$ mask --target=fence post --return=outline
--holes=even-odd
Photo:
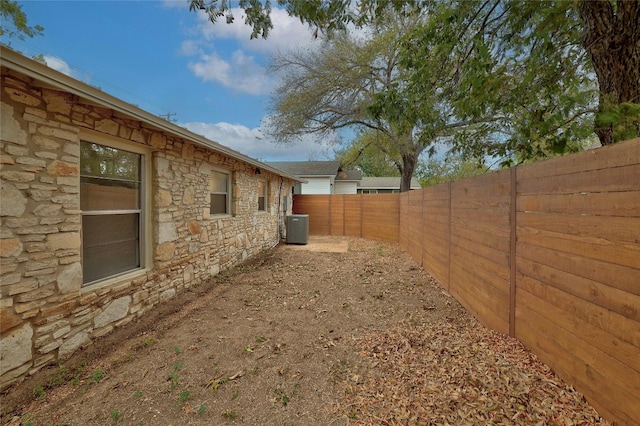
[[[516,236],[517,192],[517,167],[513,166],[510,170],[510,254],[509,258],[510,266],[510,279],[509,302],[509,334],[511,337],[515,337],[515,327],[516,317],[515,313],[516,303],[516,253],[517,245]]]

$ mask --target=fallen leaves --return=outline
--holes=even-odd
[[[346,379],[343,384],[345,392],[344,405],[337,410],[349,413],[348,424],[361,425],[375,424],[382,425],[471,425],[484,424],[507,425],[548,425],[567,426],[608,425],[588,404],[582,395],[556,377],[554,373],[516,340],[487,329],[475,321],[464,324],[453,324],[447,320],[427,326],[398,326],[388,331],[370,334],[358,339],[360,354],[368,360],[370,367],[364,377],[358,377],[357,381]]]

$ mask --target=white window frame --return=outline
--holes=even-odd
[[[210,197],[209,202],[209,207],[210,217],[214,217],[227,216],[232,214],[231,209],[231,201],[232,195],[231,191],[232,187],[233,173],[229,170],[222,169],[216,168],[211,168],[209,176],[210,181],[209,184],[209,193]],[[213,204],[213,199],[212,195],[220,195],[224,192],[215,192],[211,190],[211,183],[215,173],[223,174],[227,176],[227,180],[226,191],[226,201],[225,212],[221,213],[215,213],[211,212]]]
[[[93,291],[98,287],[104,287],[145,274],[151,268],[152,260],[151,238],[152,232],[151,221],[147,218],[151,217],[151,193],[150,189],[151,175],[151,150],[144,146],[134,144],[130,142],[94,131],[83,129],[80,134],[80,149],[82,142],[93,143],[141,155],[140,174],[141,181],[140,185],[139,232],[139,257],[140,265],[136,268],[91,281],[82,283],[82,291]],[[82,216],[96,214],[100,211],[82,212]],[[81,245],[84,241],[83,230],[81,230]],[[85,250],[81,246],[81,254]],[[80,193],[78,196],[80,202]]]
[[[258,190],[257,211],[262,212],[266,212],[268,209],[268,181],[261,179],[259,180],[258,181]],[[262,208],[261,210],[260,206],[260,201],[261,195],[264,200]],[[260,194],[260,185],[262,184],[264,185],[263,189],[262,194]]]

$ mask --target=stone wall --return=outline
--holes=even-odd
[[[281,202],[294,183],[263,170],[256,176],[254,166],[160,131],[104,108],[83,104],[77,96],[37,86],[30,78],[3,68],[1,89],[0,178],[0,389],[52,362],[64,359],[94,339],[128,323],[161,302],[278,243],[284,215]],[[148,218],[151,222],[149,239],[150,261],[145,270],[123,279],[82,286],[80,184],[80,139],[91,140],[92,135],[102,135],[129,144],[148,147],[151,158],[151,182],[146,186],[152,197]],[[209,172],[212,167],[233,171],[232,215],[214,216],[209,215]],[[257,212],[257,178],[268,182],[268,202],[266,211]]]

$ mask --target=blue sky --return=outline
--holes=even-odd
[[[222,21],[213,26],[202,12],[189,12],[189,0],[142,1],[86,0],[28,0],[19,2],[31,25],[44,26],[44,35],[23,41],[10,39],[11,47],[28,56],[43,54],[49,66],[87,83],[156,115],[174,114],[171,119],[193,131],[259,160],[266,161],[301,160],[320,160],[333,158],[333,148],[306,139],[286,147],[274,143],[260,130],[269,113],[269,94],[277,83],[277,77],[268,74],[266,67],[270,55],[296,48],[315,48],[321,42],[313,39],[311,31],[297,19],[289,17],[286,12],[274,8],[272,15],[274,26],[268,40],[249,40],[250,28],[244,24],[241,10],[234,10],[235,24],[228,25]]]

